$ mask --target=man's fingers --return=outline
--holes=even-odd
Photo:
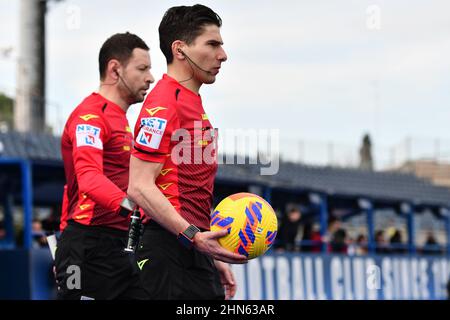
[[[229,269],[229,271],[227,275],[229,278],[228,282],[230,283],[229,288],[229,297],[230,299],[234,297],[235,295],[237,286],[236,286],[235,282],[234,275],[231,269]]]
[[[216,239],[226,236],[228,233],[227,229],[222,229],[224,230],[216,231],[210,231],[209,234],[209,238],[212,239]]]
[[[221,250],[217,253],[222,256],[236,261],[240,261],[244,263],[246,263],[248,260],[246,256],[239,254],[230,252],[225,249],[221,248],[220,248]]]
[[[230,300],[231,296],[232,297],[230,293],[230,287],[231,286],[227,285],[225,287],[225,300]]]
[[[236,285],[228,285],[227,294],[228,298],[230,299],[234,297],[236,292]]]
[[[215,259],[225,262],[233,264],[244,264],[248,262],[247,258],[245,256],[236,254],[226,251],[224,252],[226,253],[216,253],[214,256]]]
[[[228,258],[219,256],[215,256],[215,259],[225,262],[232,264],[244,264],[248,262],[245,261],[237,261],[233,259]]]
[[[236,290],[236,285],[232,285],[234,286],[230,286],[230,295],[229,293],[230,298],[233,298],[235,296]]]
[[[226,284],[233,285],[234,285],[234,281],[233,274],[230,268],[228,268],[224,275],[225,275],[225,280]]]
[[[236,264],[242,264],[247,262],[247,257],[243,255],[231,252],[221,247],[216,239],[225,236],[229,232],[226,230],[222,230],[211,232],[212,231],[197,233],[202,236],[197,244],[197,248],[201,251],[211,255],[218,260],[229,263]]]
[[[247,263],[248,260],[246,256],[228,251],[219,245],[217,241],[216,242],[217,246],[217,250],[215,253],[215,257],[216,255],[217,259],[225,262],[236,264],[240,264]]]
[[[235,284],[234,274],[233,273],[231,269],[230,269],[228,273],[229,275],[229,283],[234,286]]]

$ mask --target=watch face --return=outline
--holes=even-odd
[[[186,230],[182,232],[178,235],[178,239],[184,246],[188,248],[192,248],[193,244],[193,239],[196,233],[200,231],[195,225],[190,225]]]
[[[196,226],[192,225],[190,225],[184,232],[184,233],[188,238],[192,240],[196,233],[200,231]]]

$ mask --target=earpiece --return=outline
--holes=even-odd
[[[186,54],[179,48],[177,48],[177,51],[183,55],[191,66],[192,69],[192,65],[193,65],[200,70],[208,74],[212,74],[211,72],[202,68],[198,65]]]
[[[123,78],[122,78],[117,69],[114,69],[115,74],[116,74],[123,84],[127,89],[130,93],[134,94],[134,93],[127,84]]]

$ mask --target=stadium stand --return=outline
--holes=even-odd
[[[437,186],[426,180],[409,173],[383,172],[344,168],[310,166],[287,162],[281,162],[279,172],[275,175],[265,176],[260,174],[261,164],[249,164],[251,159],[245,158],[245,164],[224,164],[219,166],[217,177],[217,184],[225,184],[230,183],[244,186],[257,185],[274,190],[290,190],[290,192],[305,193],[317,192],[332,197],[349,197],[353,199],[366,198],[370,199],[376,204],[409,202],[417,207],[446,208],[450,207],[450,190],[446,188]],[[0,156],[2,168],[0,176],[0,191],[4,194],[11,193],[17,196],[21,190],[21,179],[17,167],[11,164],[10,159],[25,159],[31,163],[33,180],[33,203],[48,204],[60,201],[64,179],[60,150],[60,138],[49,134],[41,134],[10,132],[0,133],[0,142],[4,145]],[[226,195],[217,195],[221,197]]]
[[[412,174],[388,172],[377,172],[355,169],[310,166],[292,163],[281,163],[278,174],[273,176],[259,176],[259,165],[224,165],[219,169],[218,178],[262,182],[275,187],[282,187],[303,190],[314,190],[324,192],[330,195],[347,195],[363,197],[368,197],[385,201],[389,200],[398,201],[410,201],[417,204],[424,204],[442,206],[450,206],[450,191],[445,188],[435,186],[423,179],[418,178]]]

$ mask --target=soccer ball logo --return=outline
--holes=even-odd
[[[265,253],[275,241],[278,226],[276,214],[270,204],[260,197],[254,194],[248,193],[238,193],[227,197],[220,202],[211,215],[211,231],[218,231],[223,229],[227,229],[229,234],[219,239],[218,240],[221,246],[230,251],[242,254],[251,259],[255,258]]]

